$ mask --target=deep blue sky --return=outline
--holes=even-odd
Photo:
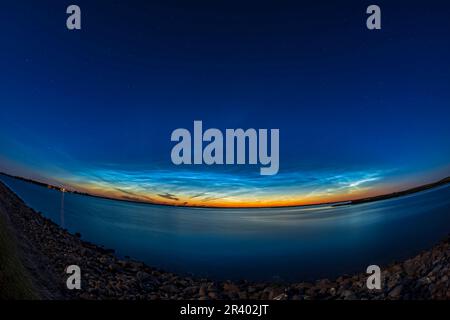
[[[202,199],[206,205],[213,200],[256,202],[267,199],[303,203],[331,199],[336,195],[351,199],[352,193],[371,194],[430,181],[449,174],[450,139],[450,4],[445,1],[245,1],[122,1],[18,1],[2,5],[1,26],[2,49],[0,53],[0,170],[53,182],[97,193],[114,189],[117,196],[143,199],[144,195],[155,201]],[[280,174],[275,177],[258,177],[256,167],[175,167],[170,160],[170,133],[178,127],[192,128],[193,120],[203,120],[204,127],[231,128],[280,128]],[[66,6],[77,3],[82,9],[82,31],[68,31],[65,26]],[[369,31],[365,26],[367,6],[375,3],[382,8],[382,31]]]

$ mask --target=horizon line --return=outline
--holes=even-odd
[[[450,176],[448,176],[430,183],[415,186],[410,188],[383,194],[367,197],[352,199],[338,201],[322,202],[298,205],[277,205],[269,206],[265,205],[259,206],[227,206],[211,205],[207,206],[193,205],[181,205],[158,202],[134,200],[103,196],[74,190],[69,190],[63,187],[56,186],[51,184],[32,179],[14,175],[3,172],[0,172],[0,175],[4,175],[9,177],[38,185],[44,187],[56,190],[60,192],[77,194],[78,195],[92,197],[109,200],[140,204],[166,206],[173,207],[198,208],[235,209],[260,209],[283,208],[309,207],[313,206],[334,205],[332,206],[348,205],[352,205],[384,200],[403,196],[435,188],[450,183]]]

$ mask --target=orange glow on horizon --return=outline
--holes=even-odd
[[[382,190],[378,189],[362,189],[340,194],[336,194],[298,195],[290,197],[286,195],[280,196],[274,196],[264,199],[253,199],[241,197],[231,197],[224,199],[210,200],[206,202],[201,200],[192,199],[188,197],[177,195],[177,200],[172,200],[162,199],[158,194],[148,194],[138,195],[134,197],[129,197],[118,191],[92,184],[90,185],[87,184],[82,186],[78,186],[73,189],[79,192],[95,196],[100,197],[123,201],[127,201],[160,205],[195,207],[230,208],[253,208],[276,207],[289,207],[298,206],[317,205],[331,203],[344,202],[359,199],[377,196],[393,192],[388,187]]]

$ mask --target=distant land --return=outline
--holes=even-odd
[[[254,208],[300,207],[316,206],[321,205],[343,206],[346,205],[354,205],[390,199],[408,195],[431,189],[439,187],[450,183],[450,177],[447,177],[435,182],[392,193],[357,199],[337,202],[332,202],[320,203],[298,206],[284,206],[262,207],[244,207],[249,209]],[[142,201],[126,199],[115,198],[102,196],[79,192],[74,190],[69,190],[65,188],[18,176],[11,175],[0,171],[0,175],[6,176],[44,187],[62,192],[71,193],[91,197],[119,201],[144,204],[175,207],[183,207],[183,205],[164,204]],[[232,208],[228,207],[214,207],[212,208],[231,209],[239,209],[235,207]],[[187,207],[210,208],[206,206],[189,206]]]
[[[389,199],[392,198],[399,197],[419,192],[445,185],[450,183],[450,176],[435,182],[419,186],[405,190],[392,193],[388,194],[359,199],[353,200],[352,199],[351,204],[359,204],[363,203],[376,201]]]

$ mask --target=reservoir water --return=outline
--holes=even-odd
[[[219,209],[174,207],[134,203],[97,198],[56,191],[6,176],[0,175],[0,180],[16,193],[29,206],[73,233],[80,232],[83,239],[115,250],[119,256],[128,256],[167,271],[219,279],[274,280],[292,281],[309,280],[322,277],[334,277],[345,273],[364,272],[367,266],[373,264],[382,265],[407,258],[434,245],[450,232],[450,185],[398,198],[357,205],[350,205],[335,207],[328,205],[321,206],[260,209]]]

